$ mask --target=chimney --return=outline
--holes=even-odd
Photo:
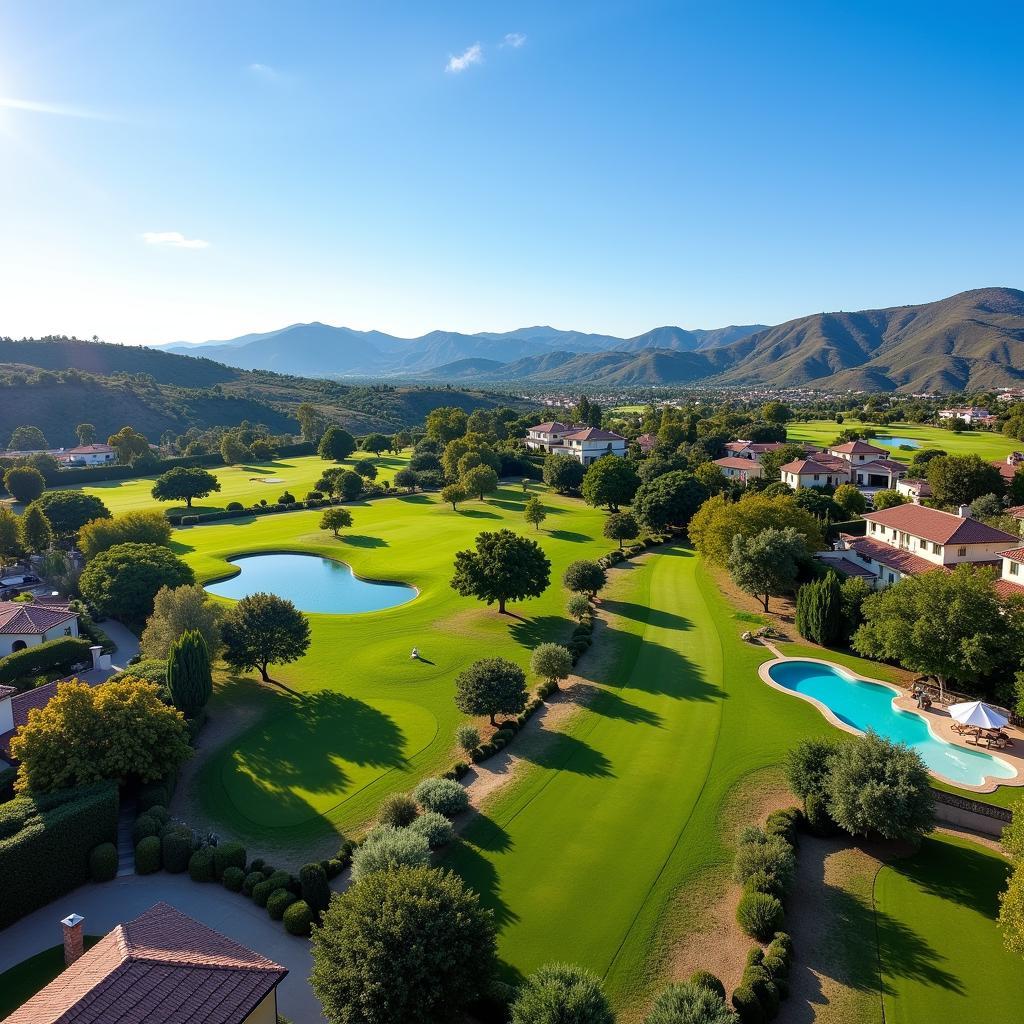
[[[62,921],[65,966],[69,966],[82,956],[84,949],[83,924],[84,918],[78,914],[72,913]]]
[[[957,515],[961,518],[965,519],[970,517],[970,505],[958,505]]]
[[[96,670],[101,668],[101,661],[102,649],[101,645],[94,645],[90,647],[90,652],[92,660],[92,669]]]

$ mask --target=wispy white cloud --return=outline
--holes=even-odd
[[[518,32],[513,32],[505,35],[502,45],[514,48],[519,48],[524,45],[527,40],[526,35]]]
[[[470,46],[460,55],[450,57],[446,66],[446,71],[450,73],[460,73],[466,70],[473,65],[483,63],[483,48],[479,42]]]
[[[16,110],[32,113],[37,113],[74,118],[94,120],[115,120],[111,116],[103,113],[70,106],[18,99],[9,97],[0,97],[0,108]]]
[[[210,246],[210,242],[200,239],[188,239],[181,232],[173,231],[169,232],[146,232],[141,236],[147,245],[163,247],[186,249],[204,249]]]
[[[281,77],[280,72],[273,67],[267,64],[256,62],[248,64],[248,70],[253,74],[266,79],[277,79]]]

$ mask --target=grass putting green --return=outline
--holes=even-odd
[[[897,423],[880,426],[849,420],[837,425],[832,419],[790,423],[787,427],[788,439],[823,446],[829,446],[844,429],[860,429],[867,426],[875,431],[876,436],[873,442],[882,448],[881,440],[888,438],[906,438],[918,443],[920,448],[941,449],[952,455],[977,454],[985,460],[1000,460],[1021,447],[1021,442],[998,433],[983,430],[955,432],[935,426],[905,423]],[[909,462],[914,453],[897,447],[892,449],[892,458]]]
[[[63,944],[43,951],[0,974],[0,1019],[4,1019],[58,976],[65,968]],[[84,941],[85,948],[89,949],[99,941],[99,936],[85,936]]]
[[[228,503],[234,501],[250,506],[262,499],[275,504],[279,495],[287,490],[300,500],[312,489],[324,470],[336,464],[313,455],[236,466],[205,467],[221,482],[221,490],[193,503],[192,513],[223,510]],[[131,510],[156,508],[171,512],[184,510],[186,506],[176,503],[155,501],[151,494],[156,475],[122,480],[105,481],[85,486],[70,485],[68,489],[80,489],[101,499],[114,515]],[[397,455],[375,457],[360,451],[341,465],[351,466],[361,459],[371,459],[378,466],[378,481],[392,481],[395,472],[407,464],[411,455],[411,449]]]
[[[1024,960],[1005,949],[996,922],[999,892],[1004,888],[1010,866],[995,852],[966,840],[938,834],[925,840],[915,856],[888,864],[880,870],[874,886],[884,1020],[889,1024],[919,1024],[923,1021],[956,1020],[961,1022],[1020,1019],[1024,986]]]
[[[434,495],[418,494],[352,504],[354,526],[337,539],[318,528],[320,510],[189,527],[174,532],[174,548],[191,564],[202,582],[232,573],[226,559],[242,554],[272,551],[309,552],[345,561],[362,577],[392,579],[416,586],[420,595],[406,604],[378,612],[344,615],[311,614],[312,643],[308,654],[295,664],[272,668],[272,676],[292,692],[263,687],[250,677],[224,679],[210,709],[231,708],[256,715],[254,725],[208,760],[200,774],[202,804],[207,814],[246,839],[290,842],[350,828],[368,820],[385,794],[412,786],[423,775],[449,768],[457,756],[453,733],[463,717],[453,705],[454,677],[476,658],[501,655],[527,667],[531,650],[544,640],[567,640],[574,625],[564,612],[567,595],[559,580],[569,561],[599,556],[613,545],[601,536],[605,513],[537,487],[549,514],[540,532],[524,522],[522,487],[504,486],[485,502],[469,501],[454,511]],[[552,561],[552,586],[538,599],[510,603],[511,616],[455,593],[450,586],[455,551],[472,546],[478,532],[508,527],[538,540]],[[420,649],[422,660],[410,660],[412,647]]]

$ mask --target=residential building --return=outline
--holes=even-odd
[[[606,455],[625,457],[627,444],[626,438],[619,434],[598,428],[590,427],[563,435],[560,446],[552,449],[555,453],[568,454],[587,466],[597,459]]]
[[[811,487],[819,488],[839,486],[850,482],[850,468],[842,459],[831,459],[826,456],[815,455],[813,458],[801,459],[784,464],[780,469],[780,479],[794,490]]]
[[[1024,548],[1016,547],[1000,552],[1000,577],[996,582],[996,588],[1001,597],[1024,597]]]
[[[548,452],[562,444],[562,439],[567,435],[576,431],[577,427],[557,421],[549,421],[529,428],[525,443],[528,448]]]
[[[1018,468],[1024,464],[1024,453],[1015,451],[1006,456],[1005,460],[993,460],[991,464],[998,470],[1004,481],[1008,484],[1014,479]]]
[[[759,463],[764,454],[777,450],[783,446],[783,442],[753,442],[745,440],[738,440],[733,442],[729,442],[724,445],[728,457],[740,458]]]
[[[636,438],[636,442],[645,455],[649,454],[653,450],[659,440],[655,434],[645,433],[640,435]]]
[[[726,478],[744,484],[750,479],[757,478],[762,475],[763,469],[759,462],[751,458],[732,456],[728,456],[714,460],[713,464],[719,467]]]
[[[915,503],[919,505],[922,499],[931,497],[932,493],[931,487],[927,479],[921,478],[911,478],[903,477],[896,481],[895,491],[911,499]]]
[[[965,505],[958,515],[917,504],[907,504],[864,515],[867,525],[865,537],[841,535],[838,554],[824,553],[825,560],[848,559],[869,568],[876,578],[875,585],[881,589],[907,576],[935,570],[950,570],[960,564],[985,565],[998,568],[1002,552],[1019,543],[1019,538],[971,518]]]
[[[112,464],[117,461],[117,455],[115,449],[107,444],[90,444],[68,449],[63,449],[55,453],[55,457],[64,465],[70,467]]]
[[[40,604],[11,601],[0,601],[0,656],[4,656],[26,648],[63,636],[79,636],[78,617],[66,604]]]
[[[158,903],[136,919],[117,926],[88,951],[84,951],[84,918],[74,913],[62,920],[66,970],[6,1019],[5,1024],[197,1024],[277,1024],[277,987],[287,974],[287,969],[191,918],[166,903]]]
[[[970,406],[945,409],[939,411],[938,418],[942,421],[960,420],[967,424],[990,425],[996,421],[996,417],[992,415],[987,408]]]

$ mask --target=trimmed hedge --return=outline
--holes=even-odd
[[[452,841],[454,837],[454,828],[450,821],[444,815],[434,811],[425,811],[408,827],[425,837],[431,849],[435,850]]]
[[[193,881],[202,883],[214,881],[214,864],[213,847],[203,847],[192,853],[188,865],[189,874]]]
[[[251,895],[254,903],[259,906],[265,907],[271,894],[275,891],[286,887],[291,877],[288,872],[280,871],[275,871],[263,881],[258,883],[253,887]]]
[[[113,880],[117,874],[119,862],[117,847],[110,842],[97,845],[90,853],[90,875],[93,882],[103,882]]]
[[[135,848],[135,874],[144,875],[154,873],[161,869],[161,840],[155,835],[143,837]]]
[[[254,887],[266,879],[265,875],[262,871],[254,870],[246,874],[240,891],[246,896],[251,898]]]
[[[191,831],[183,826],[172,826],[165,830],[161,840],[162,846],[162,857],[165,870],[170,873],[181,873],[187,870],[193,852]]]
[[[62,636],[21,650],[0,658],[0,685],[7,685],[16,680],[35,676],[54,671],[69,672],[75,664],[90,661],[90,641],[79,637]]]
[[[246,849],[240,844],[236,842],[227,842],[213,847],[214,869],[215,879],[219,881],[223,879],[223,874],[228,867],[237,867],[243,870],[243,877],[247,859]]]
[[[765,1024],[766,1018],[764,1010],[756,993],[748,985],[742,985],[732,993],[732,1004],[742,1024]]]
[[[222,875],[221,882],[225,889],[234,892],[241,892],[245,876],[243,869],[235,865],[230,865],[224,869]]]
[[[689,980],[691,985],[697,985],[706,988],[719,996],[724,1000],[726,995],[725,988],[721,980],[715,975],[707,971],[699,970],[692,974]]]
[[[303,900],[297,900],[285,908],[282,918],[285,928],[290,934],[303,937],[309,937],[313,920],[313,913],[309,905]]]
[[[160,826],[156,819],[147,813],[138,817],[133,827],[133,842],[137,845],[145,838],[158,836],[160,830]]]
[[[4,928],[28,913],[64,895],[90,879],[90,853],[99,844],[117,842],[118,790],[114,782],[101,782],[94,785],[30,797],[18,797],[0,805],[0,877],[3,881],[3,897],[0,901],[0,928]]]
[[[292,892],[285,888],[279,888],[270,893],[265,906],[269,915],[272,920],[281,920],[285,912],[291,905],[297,901],[297,897]]]

